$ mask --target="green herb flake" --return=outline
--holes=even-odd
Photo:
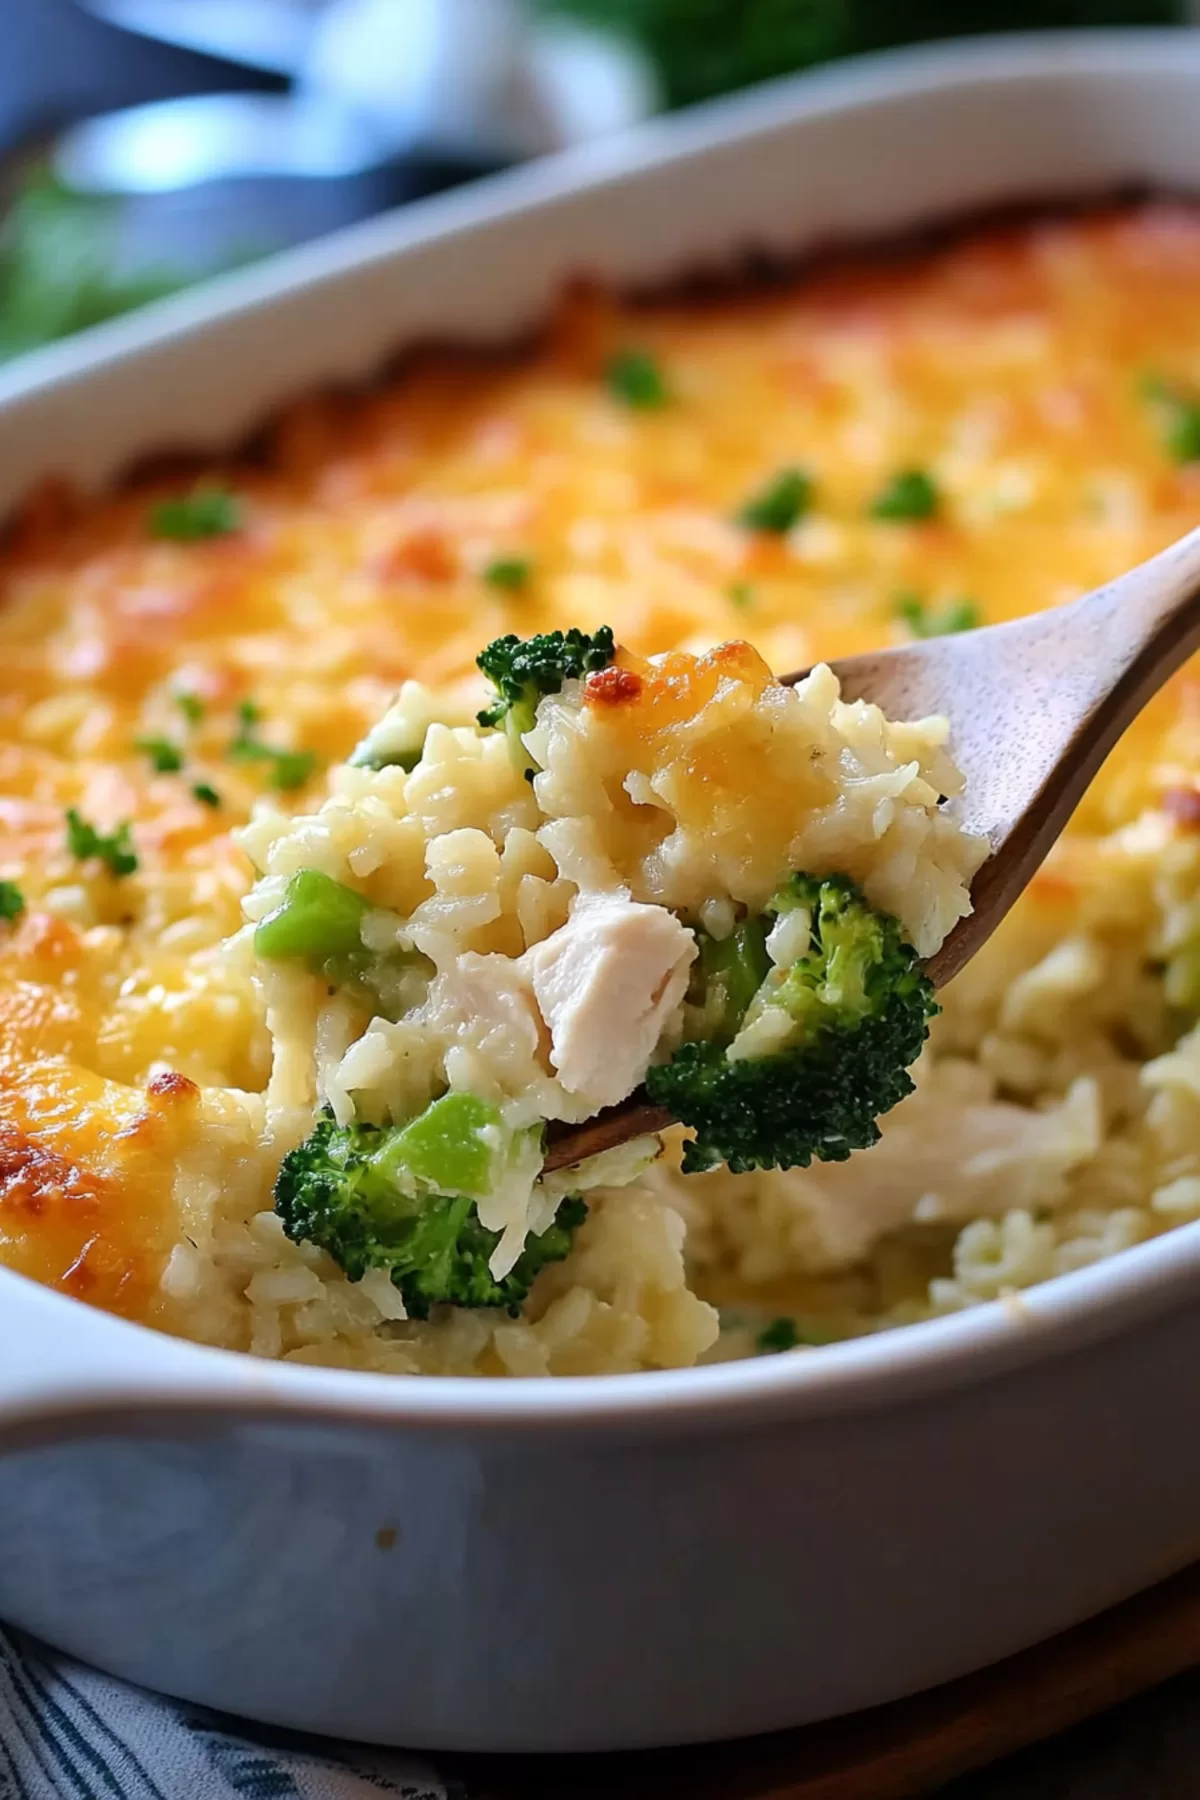
[[[875,497],[870,506],[870,514],[875,520],[894,522],[917,522],[931,520],[940,511],[941,499],[938,488],[932,477],[922,469],[912,468],[898,472]]]
[[[0,880],[0,919],[13,924],[24,914],[26,903],[23,895],[17,884],[8,880]]]
[[[907,626],[912,636],[921,640],[973,630],[982,623],[981,610],[976,602],[965,598],[950,601],[940,608],[933,607],[914,592],[899,595],[894,604],[895,616]]]
[[[272,752],[274,765],[269,784],[278,791],[290,791],[300,788],[308,781],[315,767],[316,759],[313,752],[304,750],[285,750]]]
[[[186,691],[178,691],[173,697],[176,704],[187,721],[193,725],[200,723],[204,718],[206,709],[204,703],[197,694]]]
[[[101,834],[72,807],[66,814],[68,850],[79,861],[96,859],[104,863],[114,877],[119,878],[133,874],[139,866],[138,858],[133,848],[130,823],[122,822],[111,834]]]
[[[241,506],[236,497],[221,487],[198,488],[193,494],[162,501],[152,508],[149,517],[149,531],[153,538],[183,542],[193,542],[229,535],[240,529],[242,518]]]
[[[302,787],[310,777],[316,764],[315,754],[311,751],[280,748],[267,744],[254,734],[254,727],[262,717],[260,711],[253,701],[245,700],[238,707],[239,731],[228,746],[228,756],[235,761],[268,764],[268,784],[278,791],[291,791]]]
[[[496,557],[483,569],[483,580],[490,586],[506,593],[519,593],[524,591],[530,583],[533,565],[529,558],[517,556]]]
[[[813,495],[813,481],[806,472],[794,467],[781,471],[743,505],[736,516],[737,523],[749,530],[780,535],[787,533],[809,510]]]
[[[671,397],[658,362],[647,352],[627,348],[611,358],[605,372],[608,389],[613,396],[629,407],[638,410],[657,410],[663,408]]]
[[[221,798],[217,790],[207,783],[200,782],[193,785],[191,789],[192,796],[200,803],[214,809],[222,806]]]
[[[165,738],[148,737],[136,739],[134,748],[149,758],[155,773],[179,773],[184,765],[184,756],[180,747]]]
[[[1156,412],[1163,446],[1174,462],[1184,465],[1200,460],[1200,397],[1167,382],[1154,373],[1143,377],[1140,383],[1141,395]]]
[[[729,603],[737,610],[748,610],[753,606],[755,599],[755,590],[750,582],[742,580],[736,580],[730,583],[726,591]]]
[[[803,1341],[792,1317],[782,1316],[771,1321],[756,1337],[756,1349],[760,1355],[784,1352],[794,1349]]]

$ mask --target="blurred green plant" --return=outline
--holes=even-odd
[[[186,285],[186,279],[164,270],[122,272],[116,262],[117,234],[115,214],[106,202],[71,192],[43,168],[26,175],[0,225],[0,361],[120,314]]]
[[[1186,0],[864,0],[528,0],[537,11],[570,15],[623,34],[639,43],[656,66],[667,105],[682,105],[849,54],[911,42],[985,32],[1078,26],[1181,24]],[[122,269],[118,253],[119,221],[112,204],[68,190],[44,168],[36,168],[22,178],[6,211],[0,211],[0,361],[126,312],[187,285],[198,276],[162,268]],[[235,261],[252,261],[252,250]]]
[[[642,45],[656,66],[668,105],[682,105],[844,55],[918,41],[988,32],[1078,26],[1173,24],[1183,21],[1184,0],[692,0],[532,0],[544,12],[565,13],[631,36]]]

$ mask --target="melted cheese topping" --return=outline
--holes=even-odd
[[[192,483],[164,476],[86,506],[50,486],[31,497],[0,563],[0,877],[20,883],[28,911],[13,929],[0,924],[0,1258],[103,1305],[146,1316],[168,1248],[179,1236],[171,1171],[201,1103],[191,1084],[262,1090],[268,1047],[252,985],[218,954],[253,874],[228,835],[269,787],[271,760],[231,759],[240,702],[254,701],[260,742],[316,752],[313,780],[281,801],[311,805],[324,763],[343,757],[408,675],[439,685],[469,679],[476,651],[498,633],[607,622],[635,656],[748,635],[779,670],[906,637],[897,597],[915,593],[935,609],[969,597],[987,622],[1068,600],[1162,547],[1200,517],[1200,464],[1173,463],[1139,383],[1149,372],[1200,391],[1200,212],[1153,208],[975,234],[938,251],[878,264],[848,263],[768,294],[635,310],[595,298],[572,302],[539,351],[523,359],[428,357],[360,402],[304,401],[274,428],[266,462],[208,472],[239,495],[244,527],[230,536],[187,545],[153,539],[147,509]],[[1147,713],[1097,782],[1075,831],[1112,827],[1167,785],[1190,790],[1200,748],[1200,679],[1193,665]],[[737,509],[788,465],[811,473],[815,499],[806,517],[781,536],[747,531]],[[140,868],[124,878],[71,855],[63,817],[70,806],[103,831],[129,820]],[[603,372],[613,353],[632,346],[656,358],[671,396],[660,410],[633,410],[607,389]],[[945,500],[934,520],[903,524],[871,517],[870,501],[900,469],[932,473]],[[181,748],[183,772],[155,773],[136,740],[167,737]],[[515,591],[487,579],[496,559],[529,559],[529,580]],[[624,695],[597,683],[593,699],[619,716]],[[669,664],[648,697],[670,708]],[[1039,890],[1051,910],[1062,875],[1048,874]],[[196,723],[178,705],[180,692],[203,703]],[[700,788],[720,773],[690,770]]]

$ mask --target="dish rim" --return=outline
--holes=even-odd
[[[1193,1221],[1080,1270],[1050,1278],[1028,1290],[951,1314],[807,1350],[686,1368],[594,1375],[523,1377],[396,1374],[281,1361],[195,1342],[96,1308],[0,1267],[0,1293],[17,1314],[18,1332],[55,1331],[50,1357],[66,1367],[49,1381],[5,1381],[0,1390],[0,1440],[101,1433],[116,1427],[221,1418],[401,1426],[436,1435],[465,1429],[506,1434],[515,1427],[589,1433],[607,1428],[694,1433],[697,1428],[842,1418],[1018,1373],[1033,1363],[1070,1355],[1192,1302],[1200,1281],[1200,1221]],[[91,1359],[82,1369],[72,1358],[71,1337],[87,1337]],[[13,1353],[6,1341],[13,1321],[0,1324],[0,1346]]]
[[[714,147],[902,99],[931,98],[966,83],[995,85],[1075,75],[1120,77],[1141,72],[1200,75],[1200,29],[1129,26],[996,33],[872,52],[775,79],[467,183],[448,192],[418,199],[239,269],[215,275],[125,314],[20,355],[0,368],[0,423],[4,410],[192,335],[205,326],[234,323],[301,289],[314,289],[478,225],[506,221],[527,210],[688,161]],[[834,250],[887,240],[887,232],[831,240]],[[124,478],[119,464],[104,481],[105,487]],[[1031,197],[1014,192],[1010,203],[1024,205]]]
[[[274,1361],[196,1343],[107,1313],[0,1266],[0,1292],[34,1339],[48,1328],[69,1366],[71,1338],[95,1335],[95,1365],[61,1371],[47,1384],[21,1378],[0,1382],[0,1425],[6,1441],[31,1429],[102,1429],[148,1415],[262,1415],[443,1430],[628,1426],[681,1429],[774,1417],[792,1420],[865,1410],[1004,1374],[1045,1357],[1068,1354],[1184,1303],[1200,1281],[1200,1220],[1007,1299],[807,1351],[698,1367],[609,1375],[536,1378],[392,1374]],[[1054,74],[1106,75],[1184,67],[1200,77],[1200,35],[1168,27],[1007,34],[882,52],[777,81],[498,176],[365,222],[19,358],[0,378],[0,410],[14,407],[87,374],[188,336],[198,327],[257,311],[299,286],[316,288],[350,270],[397,257],[407,247],[518,213],[584,188],[602,189],[641,169],[685,162],[716,143],[781,129],[802,119],[870,109],[871,103],[940,92],[969,80],[1013,81]],[[143,1356],[149,1339],[160,1355]]]

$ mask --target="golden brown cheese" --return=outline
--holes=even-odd
[[[315,752],[319,766],[345,754],[407,675],[447,684],[469,675],[477,649],[501,632],[610,623],[632,659],[593,683],[595,705],[668,704],[670,667],[646,689],[634,657],[747,635],[777,669],[905,638],[900,596],[915,594],[935,608],[968,597],[989,622],[1068,600],[1168,543],[1200,518],[1200,464],[1173,463],[1140,385],[1147,372],[1200,390],[1200,212],[1155,207],[974,233],[939,250],[874,264],[850,261],[771,292],[634,309],[593,297],[568,306],[541,348],[524,359],[428,356],[360,402],[301,401],[274,429],[265,462],[210,471],[240,497],[243,528],[211,542],[157,542],[146,529],[149,507],[195,480],[162,477],[85,506],[51,485],[31,497],[0,563],[0,877],[20,883],[29,911],[15,930],[0,924],[0,1255],[14,1266],[128,1313],[144,1312],[173,1237],[171,1165],[196,1101],[190,1083],[262,1088],[268,1044],[249,983],[231,978],[219,955],[252,872],[228,835],[268,787],[271,763],[230,757],[249,700],[264,742]],[[1179,829],[1192,829],[1200,741],[1200,681],[1194,668],[1179,678],[1123,744],[1089,798],[1078,831],[1129,819],[1165,785]],[[774,472],[795,464],[814,477],[811,512],[781,536],[744,529],[735,514]],[[70,806],[103,831],[130,820],[139,869],[122,877],[70,854],[63,817]],[[933,520],[901,524],[871,517],[870,501],[899,469],[933,470],[945,503]],[[613,353],[633,345],[657,358],[671,397],[660,410],[633,410],[608,390],[603,373]],[[1039,884],[1040,903],[1056,917],[1071,893],[1069,853]],[[183,771],[156,774],[136,740],[165,737],[181,749]],[[487,579],[496,559],[529,559],[530,579],[515,591]],[[201,702],[203,718],[186,717],[179,694]]]
[[[613,834],[644,833],[646,808],[635,804],[625,784],[630,775],[657,773],[669,786],[672,810],[681,828],[702,831],[721,856],[753,866],[755,836],[761,844],[776,836],[779,817],[794,817],[800,805],[815,810],[832,802],[836,788],[832,774],[814,760],[782,770],[762,758],[755,762],[753,785],[747,790],[745,741],[731,730],[688,730],[676,748],[681,723],[696,724],[710,708],[731,724],[728,706],[749,709],[773,680],[769,666],[748,643],[731,640],[697,658],[674,649],[652,662],[622,650],[616,662],[586,678],[585,704],[603,719],[603,734],[595,742],[605,768],[628,772],[605,780],[613,816],[597,828],[607,846]]]

